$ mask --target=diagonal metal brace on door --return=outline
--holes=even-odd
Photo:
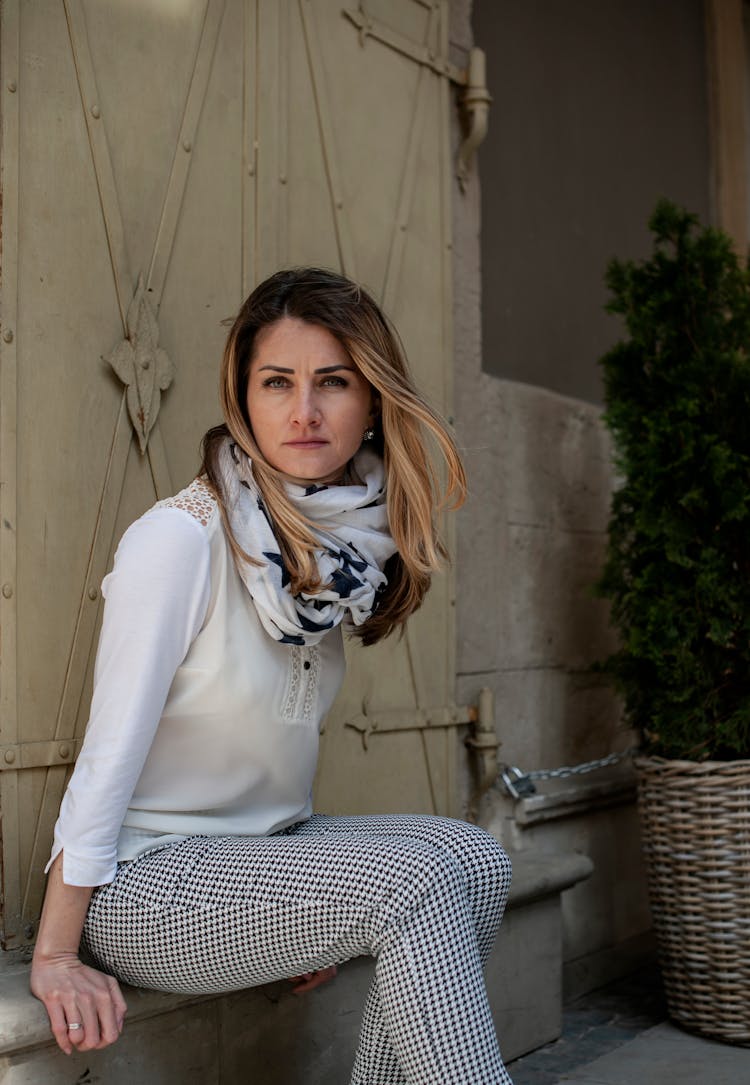
[[[463,118],[464,136],[457,156],[456,173],[462,193],[466,190],[473,160],[479,146],[485,138],[488,127],[489,108],[492,98],[486,86],[485,55],[481,48],[473,47],[469,50],[469,63],[466,69],[459,68],[428,45],[419,43],[399,33],[371,16],[366,8],[365,0],[361,0],[357,10],[342,8],[342,14],[358,31],[360,46],[364,48],[369,37],[376,41],[450,81],[462,90],[459,99]]]
[[[457,85],[465,86],[467,82],[467,73],[431,49],[397,32],[378,20],[371,17],[362,1],[357,10],[342,9],[342,14],[358,29],[360,45],[364,47],[368,37],[373,39],[421,65],[429,68],[438,75],[445,77]]]

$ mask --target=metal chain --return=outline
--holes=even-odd
[[[533,780],[565,778],[583,774],[621,762],[633,756],[638,751],[638,747],[632,747],[625,751],[589,761],[573,766],[565,766],[554,769],[538,770],[523,772],[516,766],[502,765],[499,775],[509,794],[516,799],[537,793]]]

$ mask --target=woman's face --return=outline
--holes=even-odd
[[[348,462],[361,445],[364,431],[374,424],[373,391],[340,342],[325,328],[290,317],[285,317],[258,332],[248,380],[247,409],[255,441],[266,460],[294,482],[334,482],[340,479]]]

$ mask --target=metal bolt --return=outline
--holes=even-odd
[[[88,596],[90,600],[95,601],[98,597],[98,589],[92,585],[88,590]]]
[[[3,340],[7,343],[11,343],[14,337],[13,332],[10,328],[6,328],[3,332]]]
[[[192,149],[192,145],[190,139],[185,139],[182,144],[183,148],[186,152],[190,152]]]
[[[141,366],[143,370],[148,370],[150,367],[150,361],[147,357],[141,361]]]
[[[253,165],[248,166],[248,175],[252,177],[253,176],[255,175],[255,169]]]
[[[13,586],[9,583],[5,583],[2,587],[2,594],[4,598],[9,599],[13,596]]]
[[[287,184],[287,178],[285,175],[281,175],[279,179],[281,184],[283,185]]]
[[[70,755],[70,748],[68,744],[62,743],[59,748],[59,756],[64,759],[67,759]]]
[[[336,205],[337,209],[343,209],[343,202],[341,199],[337,200],[336,201]]]
[[[7,88],[10,93],[15,93],[17,86],[15,81],[12,80],[7,83]]]
[[[4,759],[7,764],[14,764],[16,757],[16,752],[12,749],[7,749],[4,756]]]
[[[92,116],[96,119],[100,119],[100,110],[98,104],[92,104],[90,111]]]

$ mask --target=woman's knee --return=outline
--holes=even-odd
[[[477,826],[469,826],[473,831],[473,845],[475,853],[488,868],[493,871],[497,878],[510,884],[512,872],[512,865],[509,855],[501,843],[489,832]]]
[[[469,822],[445,818],[435,818],[435,832],[434,843],[438,846],[447,847],[468,871],[481,873],[483,877],[495,878],[500,882],[510,884],[512,868],[509,856],[500,842],[486,830]]]

